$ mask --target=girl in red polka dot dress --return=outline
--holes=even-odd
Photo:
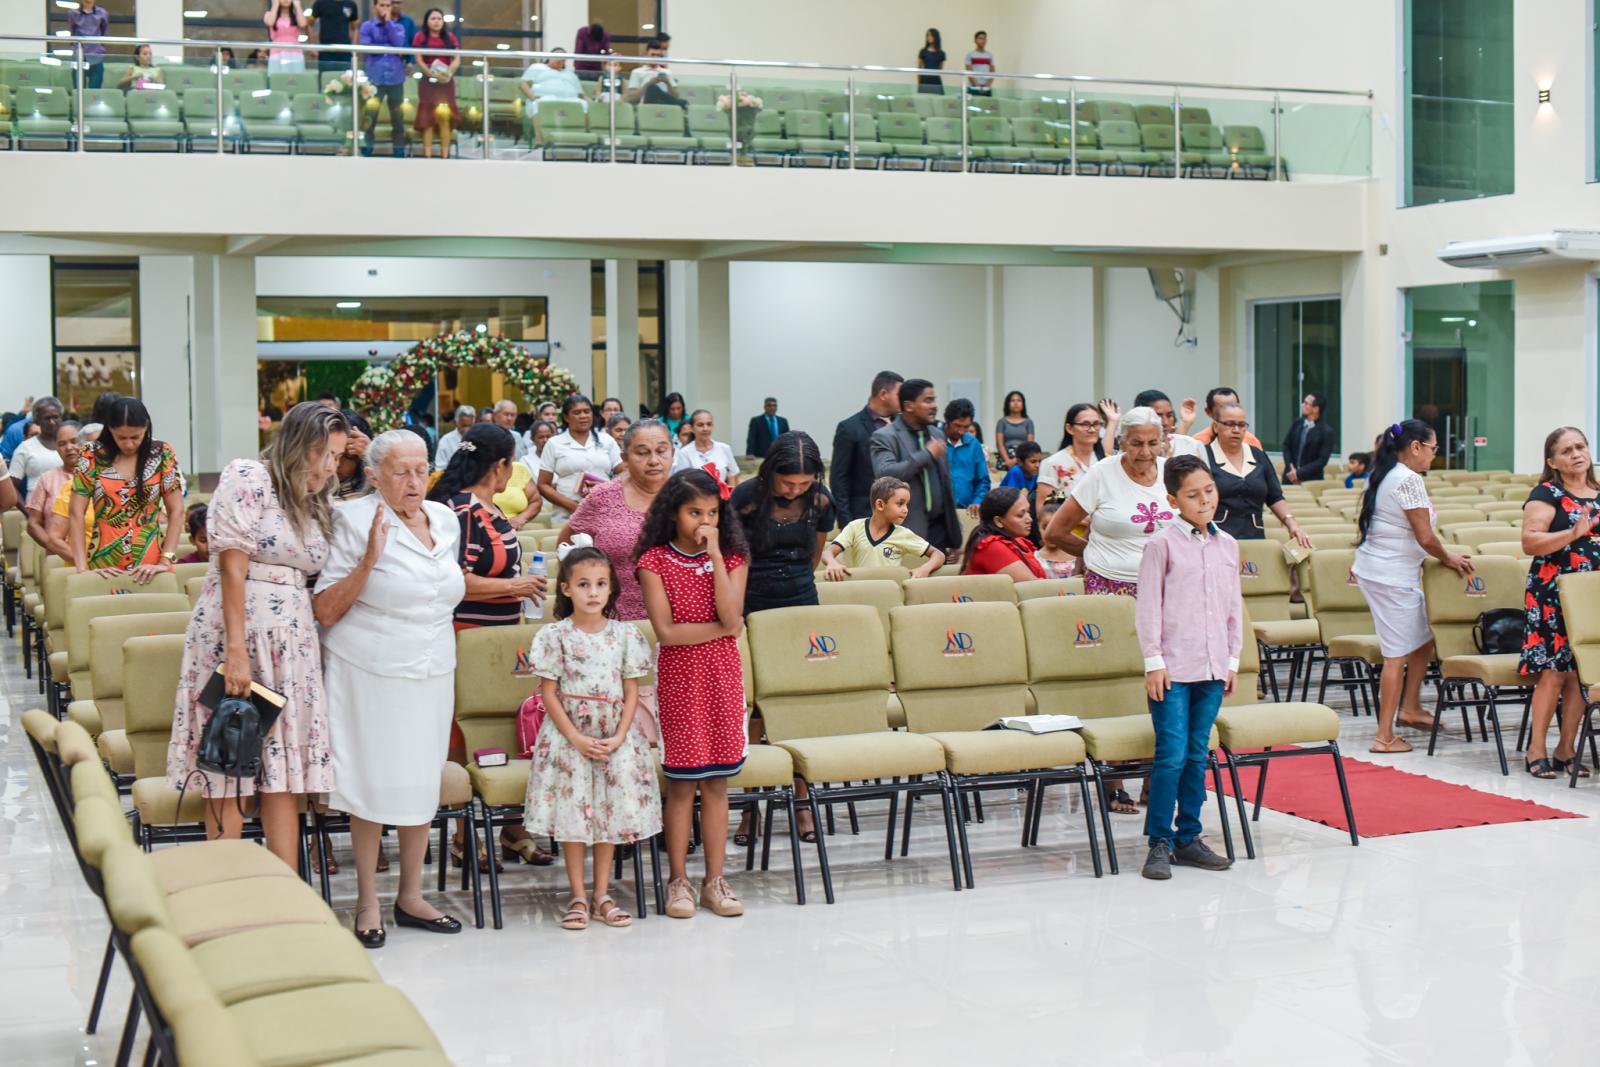
[[[700,795],[705,874],[699,903],[721,916],[740,916],[743,907],[722,875],[728,822],[727,779],[742,770],[746,749],[745,702],[737,637],[743,625],[742,611],[747,573],[747,551],[740,522],[719,523],[729,490],[701,469],[674,474],[650,506],[636,550],[637,570],[648,616],[659,644],[658,697],[663,769],[668,780],[664,820],[670,869],[666,912],[674,918],[692,918],[697,904],[685,871],[697,787]]]

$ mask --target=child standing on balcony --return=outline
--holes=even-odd
[[[1212,851],[1201,837],[1200,813],[1206,798],[1205,777],[1210,750],[1209,736],[1224,696],[1233,693],[1243,639],[1238,545],[1213,523],[1219,492],[1205,461],[1185,455],[1167,461],[1163,475],[1169,499],[1180,519],[1156,532],[1145,545],[1139,570],[1136,620],[1156,741],[1146,821],[1150,850],[1142,872],[1147,879],[1170,879],[1172,864],[1220,871],[1232,862]]]

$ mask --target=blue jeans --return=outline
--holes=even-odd
[[[1160,840],[1179,847],[1201,836],[1200,813],[1206,798],[1205,778],[1209,755],[1209,735],[1223,698],[1224,681],[1215,680],[1200,682],[1173,682],[1164,700],[1150,702],[1156,741],[1154,767],[1151,777],[1145,831],[1152,847]],[[1174,833],[1173,812],[1177,808],[1177,827]]]
[[[83,71],[84,89],[100,89],[103,83],[104,71],[104,62],[86,62]]]

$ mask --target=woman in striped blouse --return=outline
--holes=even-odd
[[[522,574],[522,553],[516,530],[494,502],[494,496],[507,488],[515,459],[515,438],[510,431],[492,423],[481,423],[470,426],[428,498],[453,508],[460,524],[460,562],[465,578],[465,597],[455,609],[454,628],[458,631],[482,626],[515,625],[522,620],[524,598],[544,598],[546,591],[546,577]],[[531,837],[519,824],[502,829],[501,842],[503,853],[541,866],[553,861],[551,854],[537,848]],[[451,758],[465,763],[464,740],[453,727]],[[465,862],[464,832],[459,826],[451,852],[457,862]],[[480,848],[479,865],[486,866],[490,858]]]

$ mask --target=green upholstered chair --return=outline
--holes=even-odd
[[[125,104],[128,124],[135,150],[158,149],[176,150],[181,146],[185,131],[182,119],[181,96],[170,87],[165,89],[136,91],[127,95]]]
[[[247,143],[251,152],[259,149],[292,151],[298,141],[299,134],[294,119],[293,108],[287,95],[280,91],[256,89],[240,96],[240,115]]]

